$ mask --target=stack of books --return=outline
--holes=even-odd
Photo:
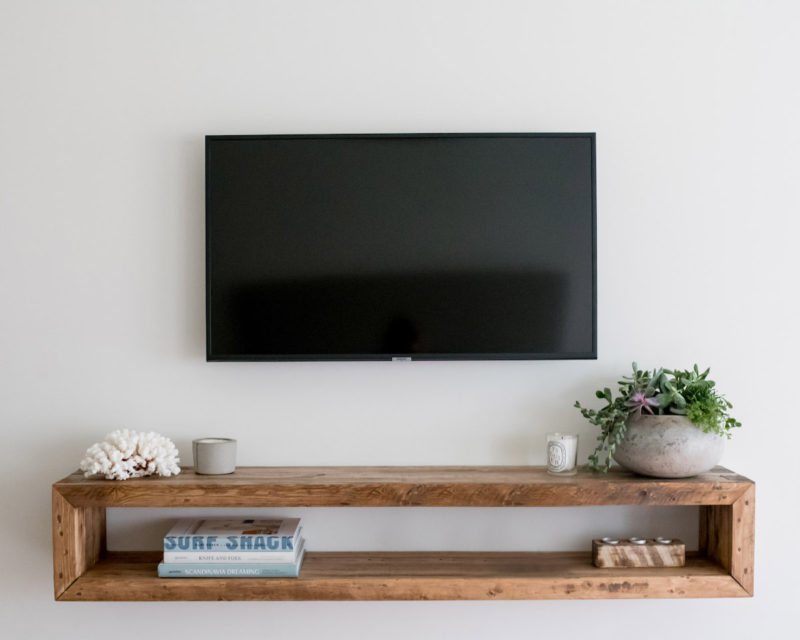
[[[305,551],[299,518],[206,518],[202,519],[184,519],[177,522],[164,538],[164,561],[158,565],[158,576],[166,578],[239,577],[298,577]]]

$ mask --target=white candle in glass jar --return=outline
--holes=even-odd
[[[547,433],[546,440],[547,470],[549,474],[558,475],[575,475],[577,472],[577,457],[578,435],[573,434],[556,433]]]

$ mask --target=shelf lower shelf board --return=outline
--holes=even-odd
[[[118,552],[107,554],[72,583],[57,599],[73,601],[149,601],[172,600],[214,601],[255,600],[494,600],[541,599],[745,597],[750,594],[722,567],[705,557],[689,554],[684,568],[598,569],[591,564],[591,554],[580,552],[308,552],[299,578],[158,578],[156,568],[161,552]]]

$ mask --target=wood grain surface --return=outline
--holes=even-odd
[[[753,483],[722,467],[689,479],[653,479],[618,470],[599,474],[584,470],[571,477],[555,477],[547,474],[544,467],[239,467],[234,474],[222,476],[203,476],[186,467],[178,476],[166,478],[154,477],[121,481],[84,478],[78,471],[53,485],[74,506],[137,507],[199,507],[370,506],[578,506],[601,505],[703,505],[733,504]]]
[[[755,508],[755,486],[751,485],[732,505],[702,506],[700,514],[699,543],[700,550],[723,567],[752,595],[754,587],[753,571],[754,567]]]
[[[99,507],[75,508],[54,489],[52,493],[53,572],[54,578],[54,588],[56,599],[62,594],[64,590],[97,561],[105,546],[105,509]]]
[[[681,540],[675,539],[666,544],[650,539],[644,544],[637,544],[627,541],[620,541],[616,544],[608,544],[596,538],[592,543],[592,560],[595,567],[604,568],[684,567],[686,554],[685,545]]]
[[[615,469],[606,475],[582,471],[568,478],[549,476],[544,467],[251,467],[226,476],[202,476],[187,468],[177,477],[115,481],[85,478],[76,472],[53,485],[53,559],[55,595],[58,600],[340,600],[627,598],[733,597],[753,595],[754,483],[722,467],[692,478],[675,480],[647,478]],[[333,552],[309,552],[299,579],[229,578],[199,579],[158,579],[155,567],[161,552],[105,554],[105,508],[114,507],[447,506],[505,506],[530,507],[600,505],[700,505],[700,555],[687,557],[686,567],[623,568],[601,569],[593,566],[591,553]]]
[[[377,552],[308,552],[298,579],[255,578],[214,578],[180,579],[158,578],[155,572],[160,553],[111,553],[82,576],[61,596],[62,600],[370,600],[473,600],[643,598],[736,597],[748,595],[738,583],[718,565],[702,557],[691,556],[683,568],[619,569],[599,569],[591,565],[591,554],[566,552],[553,553]]]

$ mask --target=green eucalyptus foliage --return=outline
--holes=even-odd
[[[605,400],[606,405],[598,410],[582,407],[578,401],[574,405],[590,423],[601,428],[596,449],[589,457],[590,467],[596,471],[607,472],[611,464],[611,458],[617,446],[625,436],[628,418],[634,413],[640,413],[685,415],[690,421],[705,432],[711,432],[731,438],[731,429],[742,425],[727,413],[733,406],[716,390],[714,381],[707,379],[711,369],[700,372],[697,364],[689,371],[658,369],[651,372],[639,370],[635,361],[632,365],[633,375],[618,382],[619,394],[615,398],[608,387],[596,392],[597,399]]]

